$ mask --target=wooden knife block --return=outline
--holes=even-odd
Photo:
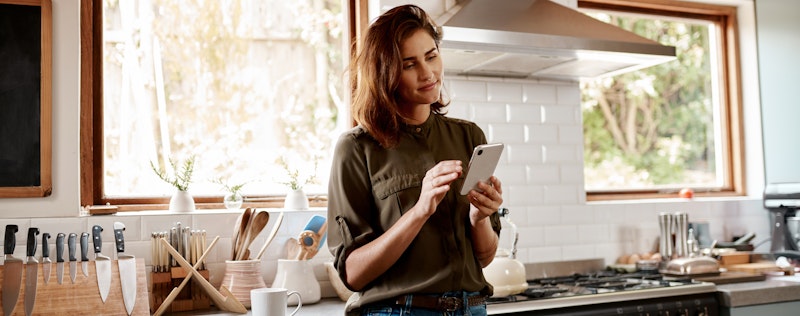
[[[58,284],[56,262],[52,262],[50,281],[45,285],[42,264],[39,265],[37,293],[33,311],[33,315],[127,315],[123,300],[117,260],[111,260],[111,280],[109,293],[105,304],[101,299],[95,269],[95,264],[92,260],[88,264],[88,277],[82,273],[80,261],[77,265],[78,270],[74,284],[70,281],[69,270],[69,262],[64,262],[64,274],[62,284]],[[136,276],[137,284],[136,301],[132,315],[150,315],[144,259],[136,258]],[[26,267],[23,263],[20,293],[12,315],[25,315],[24,305],[25,295]],[[4,267],[0,265],[0,282],[2,282]]]
[[[155,313],[173,289],[177,287],[181,284],[187,273],[182,267],[172,267],[170,272],[151,272],[151,282],[152,286],[150,312]],[[210,309],[211,303],[210,299],[201,286],[195,284],[193,278],[181,291],[166,311],[169,312],[175,312],[199,310],[205,310]],[[207,280],[209,280],[209,270],[197,270]]]

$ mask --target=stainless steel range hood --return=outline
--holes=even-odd
[[[594,78],[618,74],[648,67],[675,59],[675,48],[663,45],[612,25],[596,20],[570,8],[545,0],[467,0],[460,3],[437,19],[443,30],[443,38],[440,49],[445,62],[445,71],[452,74],[520,78],[548,78],[574,80],[582,78]]]

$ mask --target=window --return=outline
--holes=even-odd
[[[677,47],[677,60],[631,73],[581,82],[584,134],[584,172],[587,200],[674,197],[683,188],[690,188],[700,195],[724,195],[743,194],[741,143],[738,138],[741,129],[735,9],[730,7],[671,1],[624,2],[604,0],[579,1],[580,8],[589,15],[663,44]]]
[[[140,208],[155,209],[154,204],[166,204],[174,189],[156,176],[153,167],[170,170],[170,159],[179,162],[195,157],[195,167],[189,191],[198,203],[208,203],[207,208],[220,208],[224,185],[244,184],[242,193],[253,201],[281,201],[288,190],[289,173],[298,173],[301,184],[312,179],[303,189],[312,196],[325,193],[330,152],[337,137],[350,123],[346,104],[344,72],[348,26],[340,0],[264,1],[195,1],[161,0],[113,1],[83,0],[82,28],[96,32],[82,32],[82,50],[82,73],[92,74],[82,82],[82,160],[81,201],[83,205],[114,204],[129,209]]]

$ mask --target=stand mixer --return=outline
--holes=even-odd
[[[772,183],[765,186],[764,197],[764,207],[770,212],[771,224],[771,245],[770,252],[778,256],[783,256],[794,259],[800,259],[800,249],[798,249],[798,244],[787,224],[787,220],[796,216],[797,210],[800,209],[800,183]]]

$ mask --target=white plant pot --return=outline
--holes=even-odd
[[[170,200],[169,210],[173,212],[190,212],[195,211],[195,205],[192,195],[187,191],[183,191],[177,190]]]
[[[294,210],[307,210],[309,207],[309,203],[306,193],[301,189],[293,190],[288,193],[285,200],[284,207],[285,209]]]

